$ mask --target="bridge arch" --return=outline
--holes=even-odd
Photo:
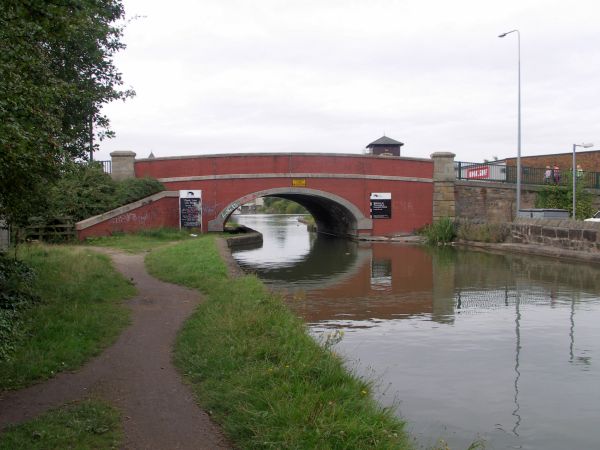
[[[222,209],[216,217],[208,222],[208,231],[223,231],[224,225],[234,210],[244,204],[261,197],[278,197],[293,201],[305,207],[311,214],[315,220],[318,232],[340,236],[357,236],[360,230],[371,231],[373,226],[372,220],[364,216],[361,210],[351,202],[344,198],[326,191],[306,188],[291,187],[275,188],[263,190],[248,194],[235,200]]]

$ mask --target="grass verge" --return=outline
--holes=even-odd
[[[341,360],[326,347],[319,346],[307,333],[304,324],[290,312],[279,298],[268,292],[257,278],[250,275],[230,280],[211,236],[204,236],[195,240],[156,250],[147,256],[146,263],[151,274],[161,279],[201,290],[207,299],[187,322],[177,338],[175,361],[193,387],[202,406],[209,410],[239,448],[258,449],[349,449],[400,449],[409,447],[409,441],[403,429],[404,424],[393,415],[392,411],[381,408],[370,396],[371,385],[346,371]]]
[[[185,230],[162,228],[163,229],[145,230],[129,234],[116,234],[106,237],[95,237],[86,239],[86,244],[95,246],[104,247],[117,248],[132,253],[138,253],[154,249],[169,243],[190,238],[190,232]]]
[[[112,449],[121,448],[122,434],[120,415],[118,411],[102,402],[89,400],[50,411],[30,422],[7,428],[0,436],[0,450],[22,450],[103,449]]]
[[[0,390],[19,388],[50,377],[59,371],[75,369],[114,341],[129,320],[128,312],[122,303],[123,299],[134,295],[136,289],[113,268],[109,257],[78,247],[33,245],[21,247],[20,258],[34,269],[37,275],[34,284],[34,289],[42,299],[20,317],[20,331],[13,345],[14,349],[9,357],[0,361]]]

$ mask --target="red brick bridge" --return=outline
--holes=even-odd
[[[279,197],[294,201],[305,207],[314,217],[319,232],[351,237],[384,236],[410,232],[432,222],[434,189],[434,155],[452,155],[443,153],[432,155],[433,159],[347,154],[297,153],[233,154],[136,159],[134,152],[113,152],[113,178],[123,178],[128,176],[156,178],[166,186],[167,191],[81,222],[77,226],[79,237],[105,235],[119,231],[131,231],[142,228],[179,227],[178,190],[202,190],[202,231],[222,231],[229,217],[238,207],[259,197]],[[391,218],[371,218],[370,199],[372,193],[391,193]]]

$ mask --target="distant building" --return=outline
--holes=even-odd
[[[384,135],[380,138],[366,146],[367,151],[365,153],[370,154],[377,156],[400,156],[400,147],[404,145],[403,143],[390,138]]]
[[[573,153],[571,152],[530,156],[521,156],[521,165],[524,167],[543,168],[556,165],[563,169],[571,168],[572,164],[572,159]],[[588,172],[600,172],[600,151],[596,150],[588,151],[577,151],[576,156],[576,163],[581,166],[583,171]],[[516,158],[505,158],[506,166],[516,166]]]

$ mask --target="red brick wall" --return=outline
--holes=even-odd
[[[431,178],[433,174],[433,162],[429,160],[352,155],[290,154],[263,154],[259,155],[214,155],[202,157],[161,158],[136,161],[135,166],[136,177],[142,177],[146,176],[158,178],[196,176],[222,174],[290,173],[312,173],[365,174],[416,177]]]
[[[91,236],[108,236],[116,232],[132,232],[144,229],[153,229],[165,227],[175,228],[179,228],[179,201],[177,197],[164,197],[153,202],[147,203],[135,209],[81,230],[77,231],[78,239],[83,240]]]
[[[527,167],[543,168],[547,166],[552,166],[556,163],[562,171],[572,168],[572,151],[566,153],[521,157],[521,165]],[[578,147],[576,155],[576,164],[581,165],[582,169],[587,172],[600,172],[600,151],[581,151]],[[508,158],[506,161],[507,165],[516,166],[516,158]]]
[[[160,179],[182,177],[242,174],[350,174],[384,176],[399,176],[431,179],[433,175],[433,164],[431,160],[345,155],[267,154],[263,155],[232,155],[180,158],[170,158],[136,161],[135,168],[137,177],[149,176]],[[359,208],[365,217],[369,218],[370,192],[392,192],[392,219],[373,219],[373,235],[387,235],[402,232],[410,232],[432,222],[432,212],[433,183],[428,182],[402,181],[356,178],[306,178],[306,188],[325,191],[344,198]],[[193,189],[203,190],[203,226],[206,231],[208,223],[228,205],[246,195],[267,189],[292,187],[292,179],[288,177],[275,178],[247,178],[211,179],[195,181],[163,181],[168,190]]]

